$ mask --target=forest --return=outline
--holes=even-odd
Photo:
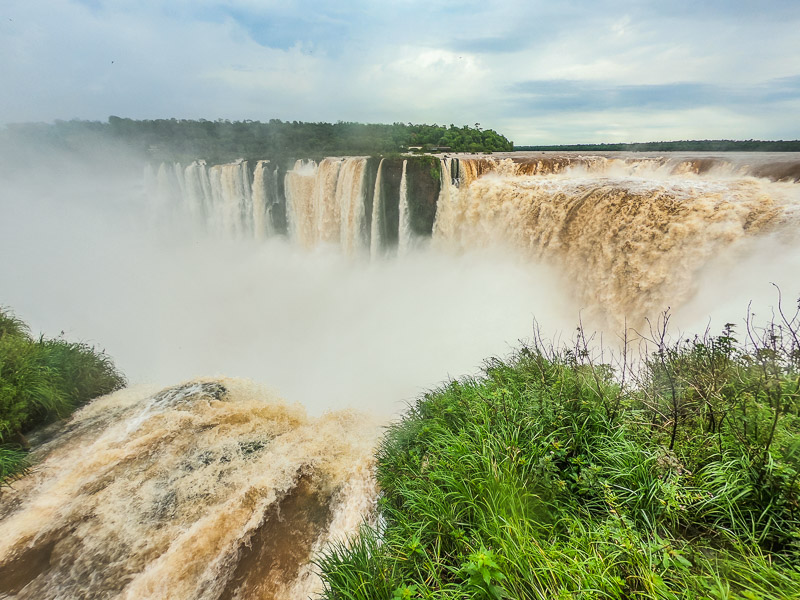
[[[423,151],[449,150],[455,152],[489,152],[513,150],[513,142],[492,129],[482,129],[479,123],[459,127],[408,123],[368,124],[354,122],[316,123],[272,119],[267,122],[251,121],[166,119],[140,120],[110,116],[107,122],[75,120],[38,123],[9,124],[0,133],[0,144],[11,146],[21,140],[38,142],[66,150],[80,150],[121,142],[155,161],[182,161],[200,158],[221,162],[242,158],[261,158],[279,155],[305,157],[340,155],[367,155],[403,152],[413,147]]]
[[[619,151],[641,152],[648,151],[671,151],[675,152],[682,151],[724,152],[732,151],[747,152],[795,152],[800,151],[800,140],[787,141],[781,140],[776,141],[754,140],[682,140],[680,141],[664,141],[637,143],[611,143],[589,144],[555,145],[537,145],[515,146],[514,151],[598,151],[602,152]]]

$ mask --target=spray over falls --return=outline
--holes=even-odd
[[[800,161],[744,155],[723,158],[687,156],[653,157],[557,155],[515,156],[409,157],[399,159],[327,158],[319,162],[298,160],[286,170],[261,160],[251,176],[247,161],[209,168],[195,162],[184,170],[161,165],[156,178],[155,196],[171,199],[172,207],[184,206],[187,215],[198,214],[197,206],[208,206],[209,227],[237,237],[287,236],[295,243],[308,249],[321,244],[338,244],[348,255],[405,255],[413,247],[431,245],[446,252],[462,252],[477,248],[509,247],[529,260],[550,266],[563,276],[564,283],[597,326],[621,327],[623,322],[636,325],[668,307],[678,308],[697,292],[699,273],[716,255],[739,252],[750,241],[769,234],[792,236],[798,219]],[[200,200],[196,190],[208,190]]]
[[[780,193],[771,192],[762,182],[742,180],[723,182],[649,181],[643,179],[536,177],[496,177],[486,176],[461,187],[451,186],[439,206],[434,239],[445,245],[463,249],[480,245],[510,244],[534,260],[554,262],[567,281],[571,281],[582,306],[615,325],[627,317],[632,324],[638,324],[642,317],[653,316],[668,306],[679,307],[695,290],[697,272],[717,253],[735,250],[737,244],[780,225],[795,207]]]

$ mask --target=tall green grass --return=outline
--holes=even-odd
[[[6,445],[0,445],[0,484],[14,479],[19,476],[24,475],[28,469],[28,465],[27,454],[18,447]]]
[[[105,353],[83,343],[75,343],[60,339],[32,338],[26,324],[7,311],[0,310],[0,484],[25,468],[24,434],[37,427],[66,416],[91,399],[118,389],[125,385],[125,380]]]
[[[508,361],[490,360],[481,377],[454,381],[417,399],[400,421],[389,428],[377,454],[377,477],[381,490],[378,527],[363,527],[356,539],[331,549],[319,559],[328,599],[434,598],[615,599],[641,598],[782,599],[800,598],[800,350],[796,317],[757,330],[750,322],[741,344],[730,326],[720,334],[671,343],[658,327],[638,368],[623,362],[603,365],[589,350],[581,332],[574,347],[558,351],[540,345],[523,349]]]

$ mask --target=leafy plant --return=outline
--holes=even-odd
[[[62,339],[31,339],[26,325],[7,311],[0,311],[0,452],[0,482],[4,481],[25,467],[26,461],[22,446],[26,443],[23,435],[32,429],[56,419],[64,417],[93,398],[118,389],[125,384],[125,379],[116,369],[111,360],[106,354],[82,343],[68,342]]]
[[[414,585],[408,586],[402,586],[395,589],[392,594],[392,600],[408,600],[417,596],[416,591],[418,586]]]
[[[800,585],[800,423],[798,317],[779,312],[780,320],[757,329],[749,319],[743,336],[727,325],[719,335],[706,334],[673,342],[661,327],[635,368],[631,357],[612,358],[593,347],[580,329],[574,345],[559,349],[540,343],[520,350],[510,360],[488,360],[482,376],[451,382],[420,397],[387,432],[377,452],[377,477],[383,495],[378,505],[380,528],[364,528],[349,547],[341,545],[320,560],[328,598],[393,598],[394,591],[412,588],[418,596],[451,600],[467,598],[594,599],[658,598],[781,599],[795,597]]]
[[[496,555],[491,551],[482,546],[480,550],[469,555],[468,561],[462,565],[462,570],[468,577],[468,581],[469,585],[481,591],[486,597],[500,600],[506,596],[505,592],[499,583],[506,578],[496,561]]]

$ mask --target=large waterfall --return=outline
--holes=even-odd
[[[696,291],[698,272],[717,254],[737,251],[743,243],[770,232],[787,234],[797,229],[798,192],[796,184],[783,185],[746,176],[684,174],[689,163],[681,162],[665,173],[662,166],[648,162],[615,164],[611,161],[589,161],[564,173],[544,175],[526,173],[559,170],[560,164],[487,164],[483,161],[461,161],[458,184],[449,185],[438,207],[434,238],[449,247],[468,248],[476,245],[511,244],[533,260],[552,262],[572,284],[581,305],[618,327],[624,318],[634,325],[670,306],[677,309]],[[493,168],[490,174],[480,176],[481,172]]]
[[[799,200],[800,161],[737,154],[730,158],[683,156],[672,157],[532,156],[494,156],[440,157],[431,169],[430,159],[414,157],[400,159],[326,158],[320,162],[297,160],[287,171],[260,160],[252,174],[246,161],[208,168],[200,161],[183,168],[161,165],[157,172],[155,197],[167,198],[190,219],[206,208],[206,227],[230,236],[259,238],[285,234],[295,243],[309,249],[320,244],[337,244],[349,256],[369,249],[372,257],[407,253],[415,242],[428,239],[439,249],[457,252],[486,247],[511,247],[532,261],[551,266],[564,276],[577,300],[598,326],[621,326],[623,321],[638,324],[668,307],[678,308],[696,293],[699,273],[716,256],[744,251],[745,244],[771,234],[783,238],[792,248]],[[277,179],[282,176],[285,197],[277,192]],[[286,228],[275,216],[285,211]]]
[[[382,423],[428,386],[466,372],[530,335],[532,318],[553,331],[583,324],[612,333],[641,325],[668,307],[689,326],[724,325],[731,307],[737,316],[774,281],[796,299],[800,249],[800,159],[787,155],[668,156],[512,154],[500,155],[274,158],[229,163],[154,164],[146,167],[144,204],[139,180],[130,203],[115,204],[113,190],[89,206],[62,181],[41,206],[20,194],[17,222],[0,223],[0,233],[31,260],[31,278],[0,264],[0,279],[23,291],[3,301],[41,311],[103,345],[137,385],[92,402],[64,424],[36,434],[33,472],[0,492],[0,598],[304,599],[320,589],[312,558],[332,541],[341,541],[371,519],[378,493],[372,478],[372,452]],[[289,401],[305,403],[307,411],[244,377],[273,386]]]

